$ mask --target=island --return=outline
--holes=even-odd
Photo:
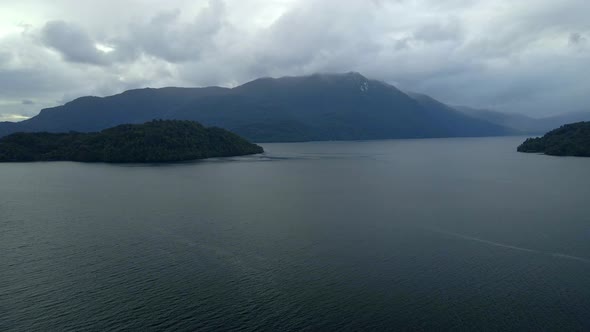
[[[215,127],[205,127],[197,122],[184,120],[155,120],[142,124],[126,124],[103,130],[99,132],[87,133],[74,132],[62,133],[37,132],[31,133],[16,133],[0,138],[0,162],[63,161],[122,163],[149,163],[185,161],[216,157],[224,157],[248,155],[262,153],[264,149],[227,130]]]
[[[547,155],[560,156],[567,156],[590,157],[590,122],[579,122],[577,123],[568,124],[549,132],[542,137],[533,138],[529,138],[517,148],[517,151],[529,153],[543,153]]]

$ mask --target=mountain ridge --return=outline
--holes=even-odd
[[[227,129],[255,142],[283,142],[296,141],[452,137],[481,136],[495,136],[513,134],[513,130],[488,121],[469,116],[431,98],[429,104],[414,98],[394,86],[381,81],[371,80],[356,72],[339,74],[316,74],[305,76],[291,76],[276,78],[260,78],[232,88],[214,87],[192,88],[178,88],[174,87],[133,89],[107,97],[81,97],[59,106],[42,110],[38,115],[22,122],[0,125],[0,136],[19,131],[45,131],[52,132],[77,131],[86,132],[97,131],[124,123],[141,123],[155,119],[194,120],[209,126],[216,126]]]
[[[464,106],[451,106],[454,108],[470,116],[474,117],[512,129],[523,134],[543,134],[553,129],[569,123],[584,121],[590,121],[590,111],[569,112],[561,114],[539,118],[535,118],[522,114],[507,113],[486,109],[481,109]]]

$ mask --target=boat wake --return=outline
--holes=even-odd
[[[474,237],[463,234],[447,231],[431,228],[424,228],[425,230],[436,233],[450,236],[461,239],[484,244],[501,248],[530,253],[547,255],[551,257],[576,261],[588,264],[590,264],[590,259],[566,254],[546,252],[538,250],[523,247],[515,246],[508,244],[492,241],[476,237]]]

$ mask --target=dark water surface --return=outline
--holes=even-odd
[[[265,144],[266,155],[167,165],[121,165],[65,163],[0,164],[0,331],[231,330],[533,330],[590,330],[590,159],[552,157],[514,152],[522,138],[476,138],[470,139],[410,140],[284,144]]]

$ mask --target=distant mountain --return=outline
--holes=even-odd
[[[481,121],[476,123],[472,121],[474,117],[464,117],[465,114],[427,95],[416,93],[408,93],[408,95],[418,102],[427,113],[430,118],[438,124],[438,126],[445,128],[448,131],[460,131],[468,133],[468,136],[487,136],[480,134],[489,131],[489,124],[491,123],[495,124],[504,131],[505,134],[510,134],[517,133],[517,130],[514,130],[507,126],[496,122],[484,119],[480,119]]]
[[[577,122],[579,123],[568,124],[549,132],[542,137],[533,138],[529,138],[516,149],[520,152],[543,153],[548,155],[563,156],[573,156],[590,157],[590,122]]]
[[[590,121],[590,112],[572,112],[550,117],[538,118],[529,117],[521,114],[507,113],[489,110],[472,108],[463,106],[456,106],[454,108],[470,116],[474,117],[509,128],[515,131],[525,134],[539,134],[544,133],[552,129],[568,123],[583,121]]]
[[[64,161],[134,163],[170,162],[200,159],[214,157],[226,157],[262,153],[263,149],[228,131],[220,128],[206,128],[198,123],[190,121],[165,121],[159,120],[143,124],[121,125],[95,133],[80,133],[76,132],[62,133],[16,133],[0,138],[0,162],[53,161]]]
[[[73,130],[85,132],[96,131],[124,123],[140,123],[154,119],[175,119],[199,121],[205,125],[225,128],[251,140],[259,142],[409,138],[482,136],[506,135],[515,132],[506,127],[467,115],[426,96],[415,99],[391,85],[375,80],[370,80],[357,73],[340,74],[319,74],[301,77],[265,78],[258,79],[232,89],[216,87],[200,88],[172,88],[131,90],[117,95],[102,98],[96,97],[81,97],[62,106],[42,110],[39,115],[18,123],[0,124],[0,136],[19,131],[37,131],[60,132]]]
[[[551,128],[555,128],[563,125],[577,122],[590,121],[590,111],[581,111],[577,112],[571,112],[545,118],[539,119],[544,122],[548,125],[551,124]]]

